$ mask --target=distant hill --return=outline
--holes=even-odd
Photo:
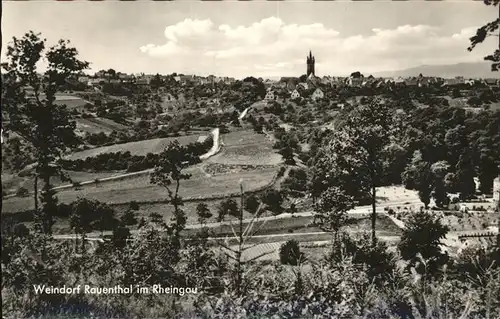
[[[453,78],[457,76],[462,76],[466,78],[500,78],[500,72],[491,72],[491,63],[485,62],[477,62],[475,63],[462,63],[447,65],[424,65],[407,69],[374,73],[373,75],[377,77],[399,77],[397,76],[406,77],[417,76],[421,74],[425,76],[433,76],[447,78]]]

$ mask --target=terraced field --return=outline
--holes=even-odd
[[[29,192],[33,191],[34,186],[32,178],[28,176],[22,177],[12,174],[2,174],[2,180],[3,190],[8,194],[16,192],[19,187],[25,187]],[[116,172],[102,172],[96,173],[76,171],[65,171],[69,175],[73,182],[81,182],[109,177],[122,174],[123,172],[118,171]],[[62,182],[59,177],[55,177],[51,179],[53,186],[59,186],[68,184],[68,182]]]
[[[69,110],[77,108],[83,108],[85,104],[89,103],[88,102],[79,97],[70,95],[56,95],[56,99],[55,104],[62,105],[62,104],[66,105]]]
[[[127,129],[127,127],[121,124],[115,122],[111,120],[103,118],[81,118],[76,120],[76,125],[78,130],[88,133],[93,134],[103,133],[108,134],[114,130],[118,131]]]
[[[222,196],[231,194],[238,190],[239,181],[243,179],[245,189],[249,191],[259,188],[264,187],[272,182],[277,172],[276,168],[269,167],[250,170],[243,170],[229,174],[208,175],[200,169],[200,166],[195,166],[186,171],[192,175],[191,179],[181,182],[180,193],[185,199],[194,198],[205,198],[208,196]],[[127,203],[131,201],[144,202],[159,202],[164,201],[167,197],[167,193],[164,188],[151,184],[148,175],[142,175],[123,180],[110,181],[102,184],[81,186],[81,189],[67,189],[59,191],[57,195],[60,202],[69,203],[75,200],[79,197],[83,197],[93,199],[112,204]],[[2,212],[14,212],[32,209],[34,203],[26,198],[15,197],[4,200]]]
[[[241,130],[243,131],[232,132],[222,136],[223,148],[221,152],[208,160],[209,163],[217,163],[231,165],[278,165],[282,162],[282,158],[272,147],[272,142],[263,134],[258,134],[250,130]]]
[[[183,136],[168,138],[160,138],[120,144],[116,144],[108,146],[100,147],[79,152],[70,155],[67,159],[73,160],[80,159],[84,159],[88,157],[92,157],[103,153],[124,152],[129,151],[133,155],[141,155],[143,156],[149,153],[161,153],[169,143],[175,140],[178,140],[180,144],[186,145],[197,141],[200,135],[189,135],[187,136]]]

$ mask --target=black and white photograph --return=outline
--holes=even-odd
[[[1,183],[2,187],[1,240],[2,318],[121,319],[184,318],[481,319],[500,319],[500,1],[295,1],[2,1],[1,96]]]

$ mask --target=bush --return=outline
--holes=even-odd
[[[282,166],[282,168],[281,166],[278,172],[277,177],[282,177],[284,174],[286,170],[286,168]]]
[[[132,210],[139,210],[139,203],[138,205],[137,201],[131,201],[129,205],[129,208]]]
[[[29,191],[25,188],[24,187],[20,187],[16,192],[16,196],[23,197],[27,197],[29,195]]]
[[[408,260],[412,264],[419,267],[417,270],[422,273],[434,274],[442,266],[448,262],[448,255],[441,252],[440,242],[446,235],[450,229],[441,223],[441,219],[427,212],[423,211],[411,214],[406,223],[406,227],[403,231],[398,248],[404,260]],[[424,262],[428,263],[424,270],[423,267]]]
[[[280,254],[280,260],[283,265],[291,265],[296,266],[303,262],[305,258],[304,259],[304,254],[300,251],[300,247],[298,242],[294,240],[290,240],[280,246],[279,256]]]

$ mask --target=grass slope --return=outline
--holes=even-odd
[[[167,192],[164,188],[151,184],[148,175],[134,177],[129,179],[112,181],[96,185],[87,185],[80,188],[82,189],[68,189],[58,192],[57,196],[60,202],[65,203],[70,203],[80,197],[94,199],[111,204],[122,203],[126,203],[131,201],[146,202],[162,201],[167,199]],[[191,179],[181,182],[180,195],[185,198],[215,195],[224,195],[233,193],[238,189],[239,181],[243,179],[245,187],[248,191],[268,185],[273,179],[277,171],[276,168],[262,168],[251,170],[243,170],[229,174],[209,175],[200,169],[201,166],[195,166],[186,171],[192,175]],[[33,209],[33,201],[28,198],[20,198],[17,197],[4,200],[2,212],[15,212]]]
[[[97,134],[102,132],[106,134],[110,134],[113,130],[117,131],[126,130],[127,128],[126,126],[105,118],[80,118],[76,120],[77,129],[83,132],[93,134]]]
[[[240,165],[279,165],[282,161],[281,155],[277,154],[273,148],[272,142],[263,134],[258,134],[250,130],[242,130],[222,135],[223,147],[222,151],[208,160],[209,163],[214,163]]]
[[[91,149],[71,154],[67,159],[73,160],[80,159],[84,159],[88,157],[93,157],[99,154],[105,153],[124,152],[129,151],[133,155],[141,155],[143,156],[149,153],[161,153],[169,143],[175,140],[178,140],[180,144],[186,145],[190,143],[196,142],[200,135],[187,135],[189,136],[184,136],[168,138],[159,138],[140,141],[118,144]]]

